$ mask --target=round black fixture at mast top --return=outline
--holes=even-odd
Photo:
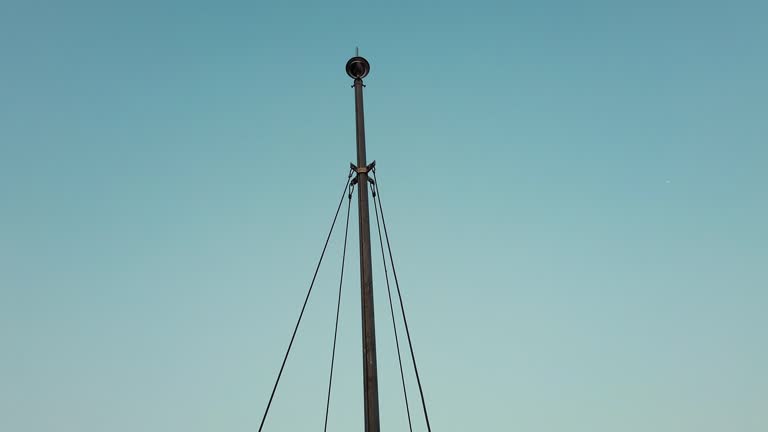
[[[367,76],[370,71],[370,65],[368,61],[364,58],[359,56],[355,56],[348,61],[346,65],[346,71],[349,76],[354,79],[361,79]]]

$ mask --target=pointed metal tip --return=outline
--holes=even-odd
[[[359,47],[356,47],[355,51],[355,55],[356,57],[359,56]]]

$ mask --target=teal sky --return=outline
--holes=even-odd
[[[354,153],[353,93],[343,67],[357,45],[373,66],[365,92],[369,157],[377,160],[384,203],[434,431],[617,432],[759,432],[768,430],[768,146],[768,3],[762,1],[530,2],[200,2],[196,1],[68,2],[3,0],[0,11],[0,430],[14,432],[256,431]],[[265,431],[308,431],[322,428],[341,240],[335,235]],[[353,228],[330,425],[337,432],[362,430],[362,391],[356,234]],[[381,269],[375,272],[383,431],[407,431]],[[414,382],[409,381],[413,406],[418,406]]]

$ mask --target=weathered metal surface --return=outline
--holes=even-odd
[[[364,122],[363,97],[363,78],[370,72],[370,66],[368,61],[361,57],[357,56],[348,61],[346,67],[347,74],[354,79],[354,84],[356,124],[357,158],[357,173],[359,224],[360,262],[362,317],[364,391],[365,427],[365,432],[380,432],[379,412],[377,364],[372,273],[368,189],[369,179],[367,167]]]

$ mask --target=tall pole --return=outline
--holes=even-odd
[[[346,67],[346,72],[354,81],[356,124],[358,204],[359,214],[360,268],[361,284],[363,355],[365,432],[380,432],[378,393],[378,384],[373,294],[368,193],[368,168],[366,160],[363,101],[363,78],[370,72],[370,66],[367,60],[356,55],[348,61]]]

